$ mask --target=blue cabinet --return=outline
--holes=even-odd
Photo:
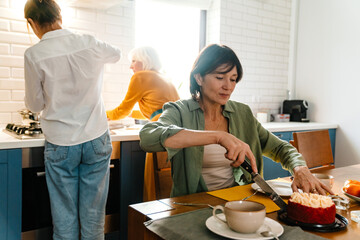
[[[22,176],[21,172],[22,168],[22,154],[21,149],[11,149],[9,150],[0,150],[0,239],[17,240],[21,239],[21,197],[22,185],[21,187]]]
[[[125,142],[121,142],[120,161],[120,239],[127,239],[127,229],[128,207],[129,205],[142,202],[143,200],[143,191],[145,160],[146,153],[140,148],[139,141],[127,141]]]
[[[264,178],[265,180],[274,179],[279,177],[283,177],[290,176],[290,174],[287,170],[283,169],[280,163],[275,162],[268,158],[264,156],[263,155],[264,167]],[[274,132],[273,134],[275,135],[281,139],[288,142],[291,140],[293,140],[292,131],[288,131],[290,132]],[[329,133],[332,149],[333,156],[335,160],[335,147],[336,129],[329,129]]]

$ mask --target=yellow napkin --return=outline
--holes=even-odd
[[[240,200],[254,193],[254,191],[251,186],[251,184],[240,186],[239,186],[208,192],[207,193],[216,197],[223,199],[227,201],[233,201]],[[266,212],[269,213],[276,211],[280,209],[269,197],[264,194],[260,192],[246,200],[249,200],[257,202],[264,204],[266,208]],[[288,202],[286,199],[282,199],[287,203]]]

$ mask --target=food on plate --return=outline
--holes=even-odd
[[[344,183],[343,190],[343,191],[351,195],[358,197],[360,197],[360,182],[356,180],[348,180]]]
[[[331,224],[335,222],[336,209],[335,205],[330,197],[325,196],[316,194],[308,193],[300,193],[296,192],[291,195],[291,197],[288,202],[287,215],[290,219],[304,223],[315,224]]]

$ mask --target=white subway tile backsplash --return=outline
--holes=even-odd
[[[0,101],[7,101],[11,100],[11,90],[0,90]]]
[[[10,26],[11,31],[13,32],[28,33],[27,24],[25,20],[21,21],[11,21]],[[29,29],[31,28],[29,24]],[[31,29],[30,32],[31,33],[32,33]]]
[[[6,55],[10,53],[10,44],[6,44],[0,43],[0,55]]]
[[[12,68],[11,71],[11,77],[13,78],[17,78],[24,79],[24,69],[22,68]]]
[[[18,44],[29,45],[29,46],[38,42],[39,40],[36,36],[32,35],[29,35],[25,33],[20,33],[4,32],[0,32],[0,43],[9,43]],[[31,37],[31,41],[30,40]],[[32,43],[30,42],[32,41]]]
[[[96,10],[88,9],[78,9],[76,12],[76,17],[79,19],[89,21],[91,22],[95,20],[96,16]]]
[[[22,101],[24,100],[25,92],[24,90],[13,90],[11,94],[11,100],[14,101]]]
[[[0,78],[9,78],[10,76],[10,68],[8,67],[0,67]]]
[[[106,24],[105,29],[105,31],[107,34],[122,35],[122,36],[125,35],[124,28],[116,25]]]
[[[1,101],[0,104],[0,112],[3,113],[15,112],[25,107],[25,105],[23,101],[16,102],[8,101],[5,102]]]
[[[15,56],[0,56],[0,66],[18,67],[23,67],[24,63],[23,57]]]
[[[11,115],[11,113],[0,113],[0,123],[3,124],[12,122]]]
[[[23,90],[25,89],[25,85],[23,80],[12,80],[4,79],[0,78],[0,89],[3,90],[15,90],[13,89],[19,90]]]
[[[0,15],[2,19],[19,20],[23,20],[24,18],[24,12],[17,9],[11,8],[0,8]]]
[[[29,46],[23,45],[11,44],[11,55],[18,56],[24,56],[24,54],[26,50]]]
[[[117,24],[121,26],[133,26],[135,21],[135,16],[132,18],[123,18],[122,16],[112,15],[110,14],[100,13],[98,14],[97,15],[97,22],[102,23],[113,24]]]
[[[83,20],[77,19],[73,19],[72,23],[71,24],[71,29],[78,29],[84,31],[95,32],[99,31],[103,28],[103,24],[94,22],[91,22]]]
[[[276,29],[274,26],[262,24],[258,24],[258,31],[270,33],[273,33],[277,30]]]
[[[9,25],[9,21],[7,20],[0,19],[0,30],[3,31],[8,31],[10,30]]]

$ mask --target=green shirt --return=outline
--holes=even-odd
[[[164,111],[158,121],[149,123],[144,126],[140,132],[140,144],[143,150],[150,152],[154,152],[167,151],[168,157],[171,161],[171,166],[173,183],[171,195],[172,197],[207,191],[207,187],[201,173],[202,168],[204,146],[197,146],[181,149],[165,148],[164,145],[165,140],[184,129],[199,130],[204,130],[205,125],[204,114],[197,101],[191,99],[166,103],[163,107]],[[285,141],[281,140],[263,127],[256,119],[253,115],[251,110],[247,105],[229,100],[224,107],[223,114],[228,120],[230,133],[249,145],[256,159],[259,173],[263,176],[263,162],[262,155],[270,158],[277,162],[281,162],[283,168],[287,169],[292,173],[293,168],[297,166],[307,166],[303,158],[292,145]],[[237,184],[242,185],[252,183],[251,175],[241,167],[233,168],[234,179]]]

